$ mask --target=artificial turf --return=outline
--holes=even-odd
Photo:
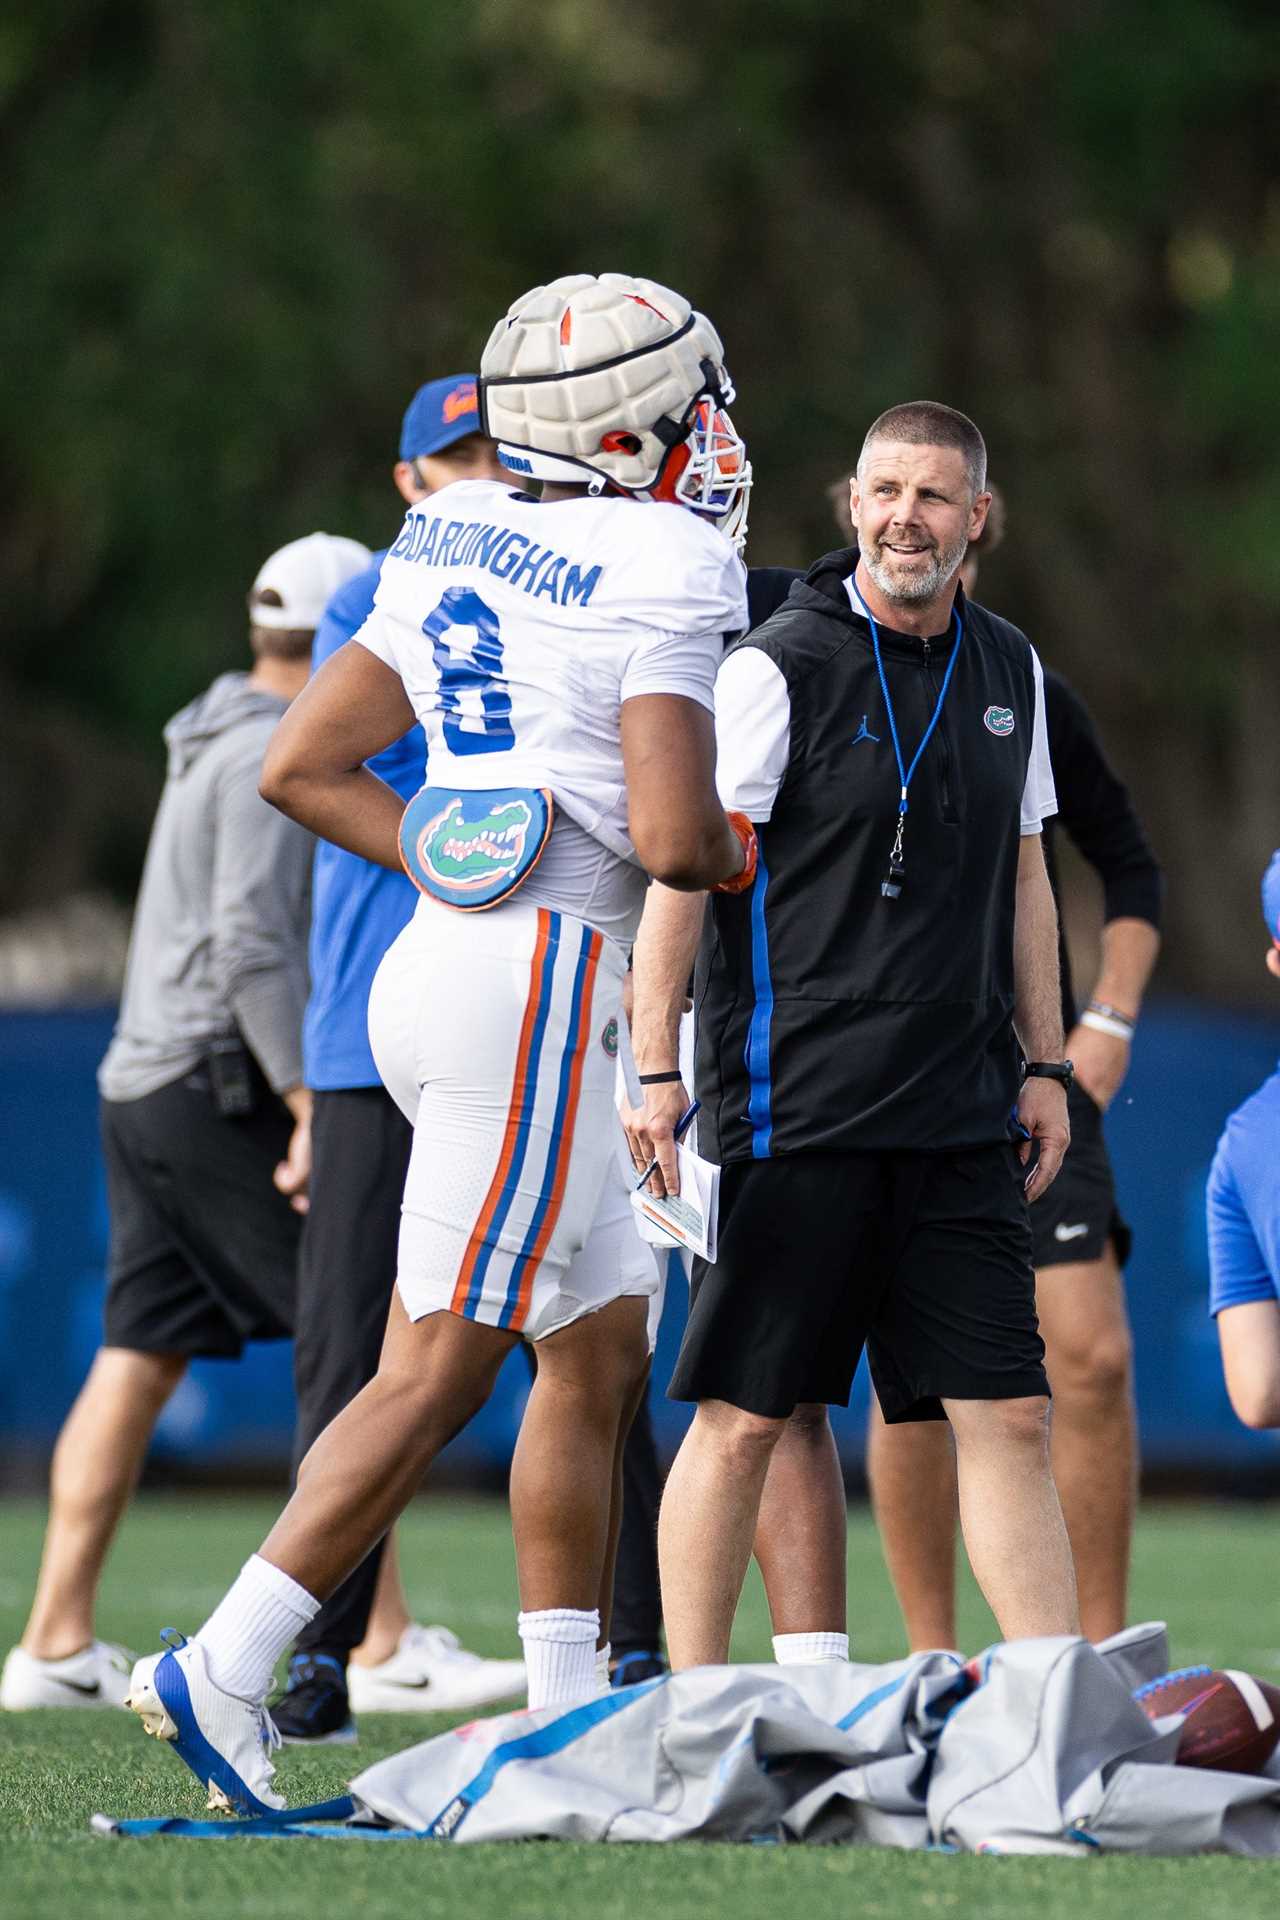
[[[187,1772],[125,1714],[62,1710],[0,1716],[0,1913],[8,1920],[54,1915],[93,1920],[141,1920],[193,1913],[260,1920],[443,1919],[654,1920],[776,1920],[790,1912],[874,1920],[940,1914],[999,1920],[1127,1920],[1142,1910],[1206,1920],[1273,1920],[1280,1907],[1280,1863],[1212,1859],[981,1859],[849,1849],[537,1844],[465,1847],[257,1840],[210,1846],[184,1840],[106,1841],[87,1831],[93,1811],[123,1816],[201,1812],[201,1794]],[[1147,1508],[1139,1527],[1133,1617],[1167,1617],[1177,1660],[1235,1664],[1280,1680],[1280,1509],[1225,1504]],[[104,1588],[99,1630],[140,1649],[154,1644],[161,1625],[194,1629],[266,1527],[270,1503],[202,1494],[139,1500],[122,1533]],[[417,1617],[452,1624],[477,1651],[510,1654],[515,1649],[513,1561],[505,1508],[495,1501],[419,1501],[402,1526],[402,1558]],[[326,1798],[362,1765],[451,1724],[446,1716],[366,1716],[358,1749],[284,1750],[279,1781],[294,1802]],[[850,1517],[850,1618],[854,1656],[875,1662],[901,1653],[897,1621],[869,1517],[857,1508]],[[0,1649],[19,1632],[35,1571],[43,1516],[35,1502],[0,1504]],[[740,1614],[735,1655],[768,1658],[768,1630],[761,1592],[753,1581]],[[967,1581],[962,1596],[962,1642],[973,1651],[994,1637],[989,1615]]]

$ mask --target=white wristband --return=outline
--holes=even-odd
[[[1086,1010],[1080,1017],[1080,1025],[1128,1042],[1132,1041],[1134,1029],[1120,1020],[1091,1010]]]

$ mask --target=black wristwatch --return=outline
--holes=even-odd
[[[1024,1063],[1023,1073],[1024,1079],[1028,1077],[1041,1077],[1060,1081],[1066,1091],[1070,1091],[1074,1083],[1075,1073],[1073,1062],[1069,1059],[1061,1062],[1049,1062],[1037,1061]]]

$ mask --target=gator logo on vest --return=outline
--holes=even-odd
[[[610,1018],[601,1033],[601,1044],[607,1056],[612,1059],[617,1059],[619,1048],[619,1030],[617,1018]]]
[[[1015,727],[1015,717],[1012,709],[991,704],[986,710],[983,717],[985,728],[994,735],[1004,737],[1011,734]]]
[[[470,892],[487,889],[515,873],[523,860],[533,817],[529,805],[520,798],[501,804],[474,821],[465,819],[463,798],[454,795],[444,810],[423,827],[416,842],[416,856],[427,878],[452,891]]]

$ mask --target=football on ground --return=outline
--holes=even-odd
[[[1248,1773],[1261,1773],[1280,1740],[1280,1688],[1238,1670],[1218,1670],[1203,1666],[1179,1670],[1165,1675],[1138,1690],[1134,1697],[1152,1721],[1175,1713],[1183,1716],[1176,1758],[1179,1765]]]

